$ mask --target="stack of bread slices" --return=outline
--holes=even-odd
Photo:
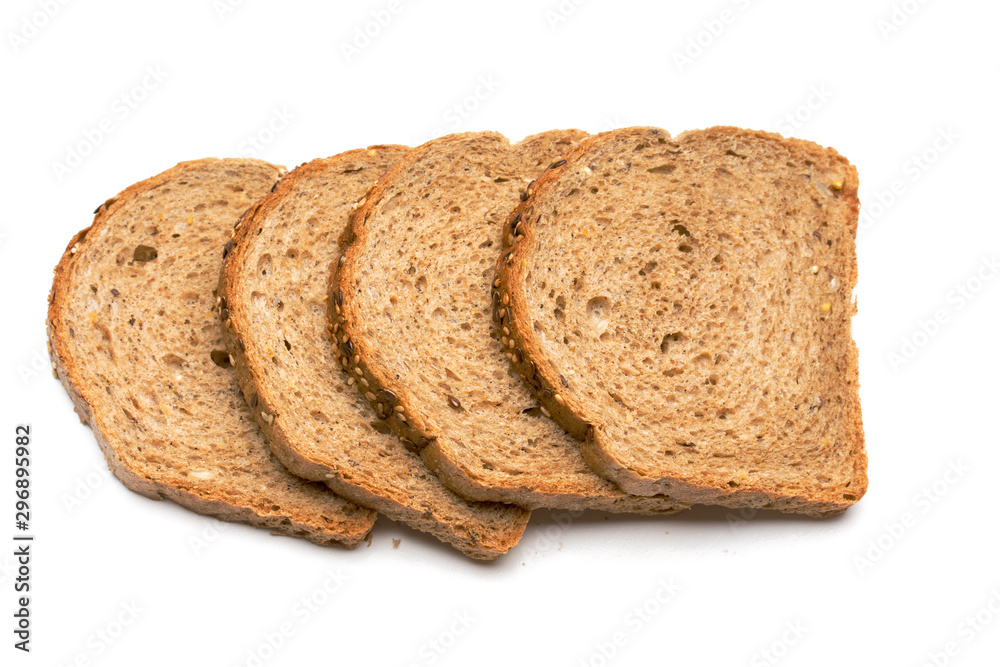
[[[664,130],[640,126],[591,136],[579,131],[547,131],[514,144],[493,132],[450,135],[417,147],[374,146],[307,163],[289,172],[256,159],[209,159],[187,162],[128,188],[99,207],[92,225],[73,237],[55,271],[47,325],[53,368],[96,438],[113,472],[128,488],[151,498],[168,498],[195,511],[326,544],[356,545],[369,533],[378,513],[434,536],[474,559],[494,559],[516,546],[534,508],[670,515],[696,504],[773,509],[816,516],[838,514],[863,496],[868,483],[858,387],[858,356],[850,331],[856,275],[857,175],[850,163],[830,148],[762,132],[719,127],[671,136]]]

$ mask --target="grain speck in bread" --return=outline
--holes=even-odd
[[[319,544],[357,545],[373,526],[375,513],[338,496],[324,486],[293,476],[271,453],[242,396],[219,330],[214,293],[223,251],[236,218],[280,178],[280,169],[259,160],[203,160],[186,162],[131,187],[99,207],[92,226],[73,237],[55,271],[47,323],[50,351],[55,371],[69,393],[81,420],[91,427],[114,474],[131,490],[153,499],[167,498],[199,513],[270,529],[274,533],[303,537]]]
[[[223,269],[218,292],[223,300],[224,329],[231,357],[243,388],[276,455],[294,472],[309,479],[327,482],[338,493],[432,535],[474,558],[493,559],[515,546],[523,532],[530,512],[504,504],[470,502],[451,491],[430,471],[417,454],[406,449],[382,417],[394,407],[385,392],[379,392],[375,411],[349,383],[357,383],[337,363],[344,350],[329,343],[326,318],[327,282],[331,265],[339,253],[337,241],[357,200],[380,175],[409,149],[399,146],[376,146],[306,163],[288,174],[273,192],[255,206],[240,223]],[[377,389],[364,389],[373,398]]]
[[[504,355],[515,354],[502,327],[493,338],[490,304],[494,262],[500,251],[503,221],[531,181],[586,135],[580,131],[564,131],[531,136],[515,146],[500,134],[487,132],[447,136],[413,150],[395,165],[359,204],[348,233],[346,250],[335,268],[328,311],[343,362],[361,393],[378,409],[384,409],[388,424],[420,450],[424,460],[452,488],[468,498],[516,503],[523,506],[669,514],[683,507],[667,499],[630,496],[589,470],[575,441],[542,414],[542,410],[512,371]]]
[[[593,469],[635,494],[667,493],[686,502],[772,508],[815,515],[835,514],[860,499],[867,489],[866,458],[858,392],[858,359],[849,324],[856,309],[850,297],[856,281],[857,173],[850,163],[831,149],[772,134],[720,127],[671,136],[657,128],[632,128],[596,135],[568,155],[565,162],[539,179],[528,198],[508,217],[505,258],[497,265],[502,314],[519,351],[515,366],[557,421],[583,441],[584,453]]]

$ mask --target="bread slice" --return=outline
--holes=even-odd
[[[454,135],[431,141],[400,160],[361,201],[345,241],[347,247],[334,274],[329,314],[341,357],[355,384],[393,428],[420,450],[424,461],[454,490],[471,499],[510,502],[524,506],[643,512],[674,512],[680,507],[666,499],[629,496],[588,469],[575,442],[542,415],[538,406],[513,373],[503,355],[500,342],[491,337],[490,294],[494,262],[500,251],[502,222],[530,181],[585,135],[577,130],[536,135],[513,147],[503,135],[489,132]]]
[[[857,179],[855,168],[833,150],[767,133],[719,127],[676,136],[655,128],[630,128],[594,136],[537,181],[507,222],[509,248],[498,265],[499,300],[495,315],[510,333],[508,350],[520,372],[558,422],[584,441],[584,454],[592,468],[634,494],[666,493],[685,502],[772,508],[815,515],[836,514],[861,498],[868,485],[858,386],[858,356],[850,331],[856,275]]]
[[[388,167],[410,149],[399,146],[377,146],[311,162],[294,170],[241,221],[223,271],[219,289],[229,351],[245,394],[276,454],[296,475],[325,482],[340,494],[434,536],[474,558],[492,559],[516,545],[530,515],[526,509],[493,503],[471,503],[448,490],[415,453],[408,450],[348,382],[353,382],[338,365],[327,336],[326,301],[330,266],[338,254],[337,239],[345,227],[353,204]]]
[[[270,529],[274,533],[303,537],[315,543],[354,546],[371,530],[376,514],[338,496],[324,486],[300,479],[286,470],[271,453],[242,396],[224,346],[215,313],[215,287],[224,246],[239,214],[270,189],[281,174],[279,168],[261,161],[208,159],[184,163],[131,187],[99,206],[92,226],[74,236],[56,268],[46,326],[54,370],[72,398],[81,420],[92,428],[113,473],[130,489],[152,499],[166,498],[199,513]]]

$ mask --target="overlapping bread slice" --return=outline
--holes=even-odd
[[[409,150],[400,146],[378,146],[310,162],[289,173],[271,194],[256,205],[240,223],[220,281],[221,314],[229,347],[241,384],[276,455],[299,476],[328,483],[336,492],[432,535],[474,558],[489,559],[503,554],[519,541],[530,512],[503,504],[470,502],[450,491],[399,439],[350,384],[357,378],[351,378],[339,367],[327,335],[326,304],[330,267],[338,253],[337,242],[355,202],[384,171]]]
[[[227,356],[214,310],[216,286],[223,248],[240,213],[272,187],[282,171],[259,160],[206,160],[184,163],[129,188],[100,206],[91,227],[74,236],[56,269],[47,322],[53,368],[71,396],[81,420],[91,426],[114,474],[130,489],[153,499],[167,498],[197,512],[257,526],[323,544],[356,545],[371,529],[376,514],[336,495],[327,488],[292,475],[272,455],[245,402]]]
[[[402,158],[361,201],[346,238],[348,244],[333,278],[329,314],[340,357],[356,387],[395,430],[420,450],[424,460],[451,488],[469,498],[517,503],[524,506],[657,513],[675,512],[680,507],[666,499],[629,496],[588,469],[574,440],[547,418],[511,370],[498,340],[491,337],[490,304],[494,262],[500,251],[503,221],[529,182],[586,135],[577,130],[535,135],[512,147],[504,136],[489,132],[454,135],[429,142]]]
[[[815,515],[837,513],[861,498],[868,484],[858,388],[858,358],[850,331],[856,275],[857,177],[855,169],[833,150],[772,134],[721,127],[671,136],[657,128],[632,128],[598,135],[586,141],[534,184],[527,198],[508,219],[505,252],[498,266],[500,300],[495,313],[509,336],[507,349],[517,368],[557,421],[584,441],[584,452],[591,467],[635,494],[665,493],[688,502],[772,508]]]

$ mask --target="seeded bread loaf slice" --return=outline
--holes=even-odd
[[[501,246],[501,229],[505,216],[531,180],[585,135],[577,131],[538,134],[513,147],[503,135],[487,132],[448,136],[425,144],[399,161],[361,201],[344,241],[347,246],[333,278],[329,315],[340,358],[357,386],[391,427],[420,450],[424,461],[454,490],[471,499],[510,502],[524,506],[657,513],[675,512],[680,507],[666,499],[632,497],[588,470],[576,443],[545,417],[508,365],[499,341],[491,337],[490,306],[493,266]]]
[[[655,128],[632,128],[603,134],[586,141],[534,184],[507,222],[507,249],[498,264],[499,300],[495,315],[510,334],[508,349],[517,369],[559,423],[584,441],[584,454],[593,469],[635,494],[666,493],[685,502],[772,508],[814,515],[836,514],[861,498],[867,489],[866,458],[858,392],[858,357],[850,331],[856,275],[857,179],[855,168],[833,150],[767,133],[720,127],[677,136]]]
[[[303,537],[315,543],[355,546],[371,530],[376,514],[336,495],[326,487],[291,475],[272,455],[245,402],[227,356],[213,308],[222,249],[239,214],[271,188],[282,172],[261,160],[206,160],[184,163],[133,186],[99,206],[92,226],[73,237],[55,271],[47,324],[52,366],[73,400],[78,416],[92,428],[113,473],[131,490],[153,499],[170,499],[198,513],[270,529],[274,533]]]
[[[413,451],[409,451],[350,384],[354,382],[339,366],[327,336],[326,301],[329,270],[338,253],[337,239],[347,222],[353,204],[380,175],[409,149],[399,146],[377,146],[311,162],[287,174],[273,193],[253,207],[240,223],[221,276],[221,315],[230,352],[245,393],[275,454],[298,476],[325,482],[343,496],[432,535],[474,558],[492,559],[506,552],[518,542],[530,514],[527,510],[502,504],[469,502],[446,488]]]

